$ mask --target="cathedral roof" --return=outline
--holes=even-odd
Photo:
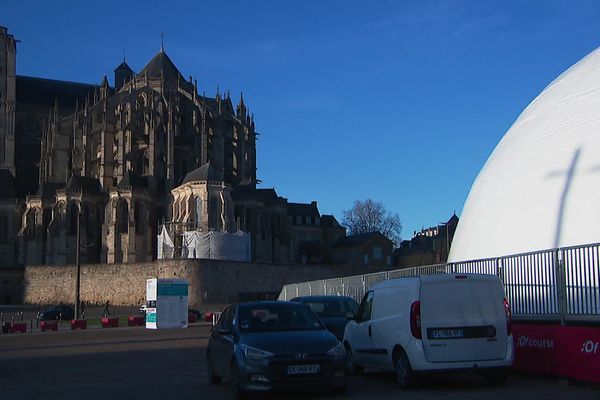
[[[148,184],[147,179],[136,174],[130,171],[126,171],[123,177],[117,186],[119,189],[130,188],[147,188]]]
[[[101,185],[98,179],[94,178],[74,175],[69,179],[65,188],[70,191],[90,193],[92,194],[101,193],[102,189]]]
[[[173,63],[166,53],[161,49],[140,72],[137,76],[144,76],[146,73],[148,77],[161,77],[161,71],[163,76],[166,81],[175,81],[181,78],[181,74],[177,68]]]
[[[115,71],[124,70],[134,72],[124,60],[119,66],[115,68]]]
[[[209,162],[188,173],[183,180],[182,185],[190,182],[197,181],[223,181],[223,176],[222,171],[218,170]]]
[[[95,90],[99,88],[97,85],[63,81],[25,76],[17,76],[16,81],[16,97],[17,103],[35,104],[37,105],[52,106],[57,99],[60,107],[74,107],[78,99],[81,103],[87,95],[93,95]]]
[[[45,198],[51,198],[55,196],[57,190],[64,188],[65,184],[63,183],[48,182],[44,182],[42,183],[41,183],[37,190],[36,195],[37,196]]]

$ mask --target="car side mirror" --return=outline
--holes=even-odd
[[[220,328],[216,331],[220,334],[223,335],[231,335],[233,333],[232,330],[224,328]]]

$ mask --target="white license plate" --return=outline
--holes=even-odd
[[[298,365],[294,366],[289,366],[287,367],[287,371],[288,375],[310,374],[314,374],[318,373],[320,369],[320,365]]]
[[[464,331],[461,329],[436,329],[431,332],[432,334],[432,338],[436,339],[451,338],[462,338],[464,335]]]

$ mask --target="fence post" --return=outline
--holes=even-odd
[[[566,284],[566,272],[564,266],[564,255],[561,249],[555,249],[555,280],[557,295],[557,306],[560,317],[561,325],[565,325],[565,315],[567,311]]]
[[[496,274],[497,276],[502,282],[504,284],[503,274],[502,267],[502,259],[498,257],[498,258],[495,259]]]

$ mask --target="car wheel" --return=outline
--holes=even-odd
[[[352,350],[349,344],[346,342],[344,345],[347,356],[348,364],[348,369],[350,374],[359,375],[364,373],[364,367],[353,363],[352,360]]]
[[[347,389],[347,385],[342,385],[340,386],[335,386],[331,388],[331,393],[335,395],[342,395],[346,393]]]
[[[214,368],[212,358],[208,352],[207,359],[207,377],[209,384],[213,385],[217,385],[221,383],[222,377],[214,373]]]
[[[398,357],[395,367],[396,377],[398,384],[404,389],[408,389],[414,386],[415,380],[415,376],[411,366],[408,358],[404,352],[401,352]]]
[[[231,385],[233,394],[236,399],[240,400],[244,400],[249,399],[248,392],[242,389],[240,384],[239,377],[239,373],[236,361],[234,359],[231,363],[230,373],[231,375]]]

